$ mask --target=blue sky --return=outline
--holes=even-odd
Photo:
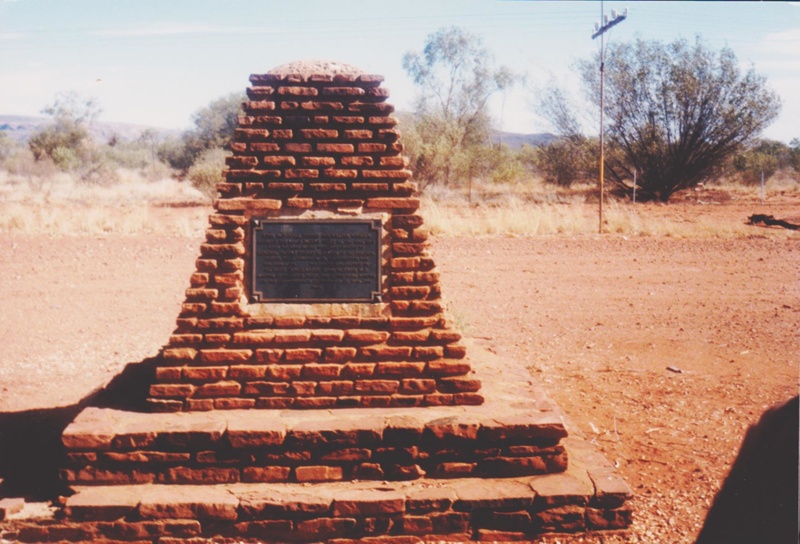
[[[537,88],[554,78],[577,91],[577,78],[570,69],[574,62],[598,52],[598,42],[591,39],[594,22],[600,18],[600,2],[477,1],[473,0],[296,0],[290,1],[212,0],[0,0],[0,114],[35,115],[61,91],[74,91],[97,98],[103,110],[100,120],[179,128],[190,127],[192,113],[216,97],[247,88],[249,74],[262,72],[295,59],[318,58],[342,61],[384,76],[397,109],[411,109],[416,89],[400,66],[404,52],[422,49],[426,36],[441,27],[456,25],[482,37],[498,62],[526,75],[528,82],[491,103],[498,127],[514,132],[542,132],[550,128],[535,116],[529,103]],[[783,99],[783,113],[764,135],[787,142],[800,134],[800,3],[770,2],[642,2],[605,1],[605,11],[629,9],[629,17],[606,36],[613,41],[626,41],[638,36],[668,41],[701,35],[711,47],[731,47],[745,68],[753,65]]]

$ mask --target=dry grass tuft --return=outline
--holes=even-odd
[[[149,181],[135,171],[120,169],[117,174],[117,181],[110,185],[92,185],[78,182],[68,174],[61,173],[42,179],[16,176],[0,171],[0,233],[13,233],[59,235],[167,233],[192,236],[206,226],[192,216],[198,215],[204,218],[207,214],[208,198],[188,184],[171,178]],[[170,213],[170,208],[196,208],[200,213]]]

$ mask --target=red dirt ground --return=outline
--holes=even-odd
[[[522,361],[570,419],[570,431],[584,436],[613,461],[636,493],[634,526],[628,535],[592,535],[548,537],[545,542],[692,542],[747,429],[768,406],[798,394],[798,324],[800,313],[800,238],[775,235],[776,230],[753,227],[753,237],[726,239],[627,238],[619,235],[558,236],[530,238],[436,238],[433,248],[451,310],[463,332],[501,356]],[[110,379],[126,364],[154,355],[171,333],[201,239],[167,236],[44,237],[0,234],[0,357],[0,411],[11,412],[73,404]],[[743,214],[746,208],[720,206],[702,213]]]

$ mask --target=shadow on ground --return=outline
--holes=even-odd
[[[121,373],[114,377],[109,383],[73,405],[16,412],[0,412],[0,497],[21,497],[31,501],[53,500],[60,495],[69,495],[71,490],[59,480],[59,469],[63,466],[64,452],[61,442],[61,434],[73,419],[86,407],[91,406],[115,408],[131,411],[143,411],[149,385],[154,374],[155,359],[148,359],[139,362],[127,364]]]

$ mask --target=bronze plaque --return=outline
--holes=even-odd
[[[251,224],[251,274],[252,278],[251,301],[256,302],[379,302],[381,290],[381,220],[280,220],[252,219]]]

